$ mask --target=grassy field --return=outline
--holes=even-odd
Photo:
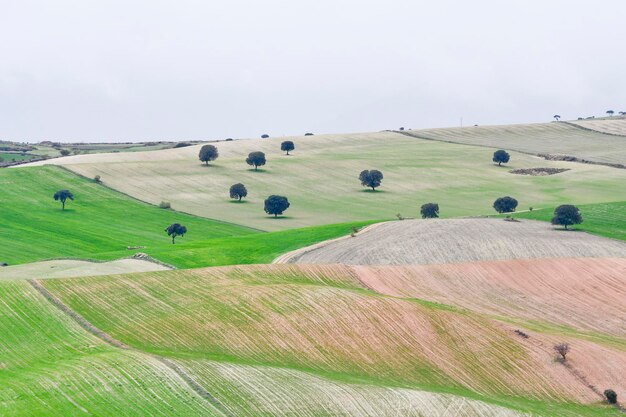
[[[580,205],[578,207],[583,217],[583,223],[572,227],[575,230],[579,230],[606,237],[626,241],[626,201],[621,202]],[[554,208],[542,208],[527,212],[514,214],[514,218],[519,218],[532,219],[550,222],[554,213]]]
[[[262,403],[267,397],[285,402],[284,413],[296,404],[304,408],[303,415],[316,415],[308,407],[320,407],[333,390],[344,389],[343,411],[358,397],[367,406],[385,389],[393,388],[396,393],[385,398],[388,402],[405,389],[451,394],[551,416],[611,415],[613,410],[599,404],[596,396],[561,365],[553,361],[550,347],[556,338],[535,332],[528,341],[515,335],[513,329],[482,315],[444,305],[415,299],[386,296],[367,290],[346,266],[318,266],[270,265],[247,267],[241,266],[100,277],[46,280],[41,283],[65,303],[108,334],[140,351],[165,356],[177,362],[229,407],[237,407],[238,415],[268,415],[276,403]],[[626,354],[613,348],[566,338],[577,346],[578,352],[572,359],[601,352],[605,356],[593,359],[597,369],[609,364],[616,370],[626,365]],[[436,401],[414,391],[403,394],[405,406],[422,398],[436,411]]]
[[[588,120],[579,120],[568,122],[569,123],[579,126],[583,128],[614,135],[626,136],[626,117],[612,117],[610,118],[599,118]]]
[[[57,167],[41,167],[0,170],[0,185],[3,189],[2,208],[3,220],[0,226],[0,261],[11,265],[36,261],[44,259],[68,257],[88,259],[109,260],[131,256],[137,252],[144,252],[162,261],[181,268],[215,265],[270,262],[281,253],[350,233],[351,226],[361,226],[369,222],[333,225],[268,234],[241,226],[219,222],[162,209],[142,203]],[[173,245],[163,229],[174,221],[187,225],[188,233]],[[58,189],[70,189],[75,195],[75,201],[68,201],[66,210],[62,211],[59,203],[51,198]]]
[[[413,130],[404,132],[404,134],[441,141],[485,146],[536,154],[566,155],[602,163],[626,164],[626,137],[620,137],[603,134],[597,131],[583,129],[566,123],[554,123],[514,125],[468,127]],[[612,121],[596,120],[590,128],[601,130],[615,129]]]
[[[220,158],[206,167],[198,161],[198,147],[136,153],[80,155],[45,162],[62,164],[73,170],[90,178],[100,174],[105,184],[142,200],[157,204],[163,200],[170,201],[174,209],[266,230],[280,230],[306,226],[395,217],[398,212],[406,217],[418,216],[421,203],[439,202],[442,217],[449,217],[487,214],[492,212],[492,202],[499,197],[510,194],[520,200],[520,207],[550,206],[570,202],[578,204],[611,201],[621,197],[626,189],[626,170],[569,162],[548,161],[528,155],[514,153],[509,167],[498,167],[491,162],[493,149],[417,139],[390,132],[366,134],[326,135],[292,138],[297,148],[289,157],[280,152],[281,138],[247,140],[218,143]],[[263,211],[263,201],[269,194],[280,194],[289,197],[291,206],[281,220],[271,219]],[[360,170],[373,168],[381,170],[385,176],[379,191],[370,193],[359,184],[358,177]],[[510,174],[512,168],[554,167],[571,169],[566,172],[550,176],[531,176]],[[258,173],[243,162],[248,153],[257,150],[265,151],[268,161]],[[249,197],[241,204],[230,201],[228,193],[229,187],[238,181],[247,185]],[[558,137],[561,144],[569,144],[568,131],[588,133],[570,126]],[[614,155],[609,148],[606,155]]]

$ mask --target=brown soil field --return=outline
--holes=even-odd
[[[354,238],[339,240],[296,252],[293,256],[285,255],[280,258],[282,262],[301,263],[337,263],[361,265],[439,264],[474,261],[516,259],[562,258],[589,257],[626,257],[626,243],[579,232],[562,230],[544,222],[525,220],[510,222],[492,218],[450,219],[409,220],[389,222],[358,234]]]

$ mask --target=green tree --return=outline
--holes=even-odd
[[[67,156],[71,153],[70,150],[66,149],[61,149],[60,152],[61,156]]]
[[[203,146],[202,147],[199,152],[199,159],[207,165],[209,161],[212,161],[218,158],[219,154],[217,148],[213,145],[208,144]]]
[[[493,204],[493,208],[499,213],[503,213],[514,212],[518,204],[518,200],[508,196],[497,198]]]
[[[377,170],[364,170],[359,174],[359,179],[362,185],[371,188],[374,192],[376,187],[380,186],[381,182],[383,178],[383,174]]]
[[[169,226],[165,229],[165,231],[172,239],[172,244],[175,244],[175,238],[178,236],[184,236],[187,231],[186,227],[178,223],[174,223]]]
[[[293,142],[291,141],[285,141],[281,143],[281,151],[285,151],[287,156],[288,154],[289,156],[289,152],[294,150],[295,148],[295,146]]]
[[[65,206],[67,200],[74,200],[74,197],[72,193],[68,190],[58,190],[54,195],[54,200],[56,201],[60,201],[62,204],[62,210],[64,210]]]
[[[264,205],[264,211],[268,214],[273,215],[276,217],[284,212],[290,205],[289,201],[288,201],[287,197],[275,195],[271,195],[265,200]]]
[[[566,230],[568,226],[582,223],[583,220],[578,208],[572,205],[561,205],[556,208],[554,212],[554,216],[551,220],[552,225],[563,225]]]
[[[258,151],[256,152],[251,152],[248,156],[246,160],[247,164],[255,167],[255,171],[257,170],[258,166],[262,166],[266,164],[266,160],[265,155],[263,152]]]
[[[427,203],[423,205],[422,205],[420,210],[421,216],[423,219],[430,218],[438,218],[439,216],[439,207],[437,203]]]
[[[510,155],[504,150],[498,150],[494,152],[492,160],[500,166],[501,166],[501,163],[508,163],[510,158]]]
[[[247,190],[243,183],[238,183],[233,185],[230,188],[230,198],[234,199],[238,199],[240,202],[242,198],[247,196]]]

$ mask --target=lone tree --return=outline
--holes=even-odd
[[[606,398],[608,403],[611,404],[616,404],[617,402],[617,393],[612,389],[606,389],[603,394]]]
[[[493,204],[493,208],[499,213],[503,213],[514,212],[518,204],[517,200],[509,196],[504,196],[506,197],[497,198]]]
[[[314,134],[310,132],[306,132],[304,136],[313,136]]]
[[[243,183],[238,183],[233,185],[230,188],[230,198],[234,199],[238,199],[240,202],[242,198],[247,196],[247,190]]]
[[[165,229],[165,233],[166,231],[169,237],[170,235],[172,239],[172,244],[175,244],[175,238],[178,236],[184,236],[187,231],[186,227],[178,223],[174,223],[169,226]]]
[[[247,164],[255,167],[255,171],[257,170],[258,166],[262,166],[266,164],[266,160],[265,155],[263,152],[257,151],[258,152],[253,152],[249,154],[246,160]]]
[[[607,114],[611,117],[613,116],[614,112],[613,110],[610,110],[606,111],[606,113]]]
[[[571,205],[561,205],[556,208],[554,212],[554,216],[551,220],[552,225],[560,225],[564,226],[566,230],[569,225],[579,224],[583,222],[582,216],[579,211],[578,207]]]
[[[495,151],[492,158],[493,162],[498,163],[498,166],[501,166],[501,163],[508,163],[510,158],[510,155],[504,150],[499,150]]]
[[[566,359],[566,357],[570,350],[570,347],[568,343],[561,343],[554,345],[554,349],[557,354],[560,355],[560,359],[564,362]]]
[[[61,156],[68,156],[71,152],[70,150],[66,149],[61,149],[60,152]]]
[[[288,154],[289,156],[289,152],[294,150],[295,148],[295,146],[293,142],[291,141],[285,141],[281,143],[281,151],[285,151],[287,156]]]
[[[271,195],[265,200],[264,205],[264,211],[268,214],[272,215],[272,214],[276,217],[284,212],[290,205],[289,201],[288,201],[287,197],[275,195]]]
[[[375,188],[381,185],[381,182],[383,178],[383,174],[377,170],[364,170],[359,174],[359,179],[362,185],[368,187],[372,188],[372,191],[375,191]]]
[[[554,115],[553,117],[556,121],[560,121],[558,120],[562,117],[559,115]]]
[[[420,212],[423,219],[430,218],[438,218],[439,216],[439,207],[437,203],[427,203],[423,205],[422,204]]]
[[[270,137],[269,136],[268,134],[264,134],[260,136],[262,137],[261,138],[265,139]]]
[[[207,165],[209,161],[212,161],[218,158],[219,154],[217,148],[213,145],[208,144],[203,146],[202,147],[199,152],[199,159]]]
[[[72,193],[68,190],[58,190],[54,195],[54,200],[56,201],[60,201],[62,204],[62,210],[64,210],[66,202],[67,199],[72,200],[74,200],[74,197]]]

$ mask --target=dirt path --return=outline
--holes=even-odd
[[[119,341],[96,327],[64,303],[45,288],[37,280],[31,279],[27,281],[33,288],[47,300],[78,324],[82,328],[100,339],[109,345],[118,348],[128,350],[130,349],[144,355],[149,356],[157,360],[166,366],[181,378],[184,383],[198,395],[211,404],[221,415],[229,417],[232,415],[220,401],[210,393],[181,368],[173,362],[166,358],[158,355],[150,354],[134,349]]]

